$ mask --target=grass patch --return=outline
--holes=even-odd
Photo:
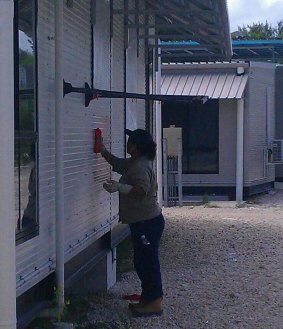
[[[112,298],[110,292],[103,292],[101,293],[87,296],[69,295],[65,296],[65,306],[63,314],[60,318],[60,322],[74,323],[74,329],[131,329],[133,328],[130,322],[126,321],[120,322],[103,322],[95,324],[91,323],[88,323],[88,312],[91,312],[92,303],[104,303],[108,298]],[[134,270],[133,261],[133,250],[131,238],[128,237],[117,246],[117,279],[119,280],[122,274]],[[54,323],[58,321],[56,318],[38,318],[31,323],[26,329],[50,329],[54,328]]]
[[[120,323],[114,322],[104,323],[106,322],[102,322],[95,324],[91,324],[84,326],[80,328],[81,327],[76,327],[76,329],[133,329],[132,325],[128,322]]]
[[[95,296],[86,296],[88,297],[80,296],[70,296],[66,298],[66,303],[63,315],[61,320],[62,322],[79,323],[83,322],[87,320],[87,314],[90,307],[91,300],[95,299]]]
[[[43,319],[37,319],[32,322],[26,329],[49,329],[54,328],[53,324],[54,320],[45,318]]]
[[[93,296],[84,297],[78,296],[70,296],[66,297],[66,301],[64,311],[59,320],[55,318],[38,318],[31,323],[26,329],[49,329],[54,328],[54,322],[64,322],[78,324],[73,327],[79,328],[79,325],[87,320],[87,316],[91,301],[97,297],[93,295]]]
[[[202,198],[202,202],[200,202],[204,205],[208,205],[209,203],[209,198],[207,193],[205,193]]]

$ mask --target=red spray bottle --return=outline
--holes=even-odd
[[[102,136],[102,132],[100,128],[96,128],[98,129],[94,129],[94,151],[96,154],[100,153],[100,143]]]

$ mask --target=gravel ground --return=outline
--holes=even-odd
[[[134,272],[123,273],[122,277],[104,298],[92,303],[88,316],[88,328],[99,328],[97,324],[103,322],[106,326],[101,328],[158,328],[167,329],[174,328],[199,329],[283,329],[283,191],[279,190],[256,198],[247,203],[245,207],[237,208],[200,206],[164,209],[166,225],[161,245],[161,260],[164,289],[164,313],[161,317],[141,318],[135,319],[131,317],[127,307],[127,302],[121,299],[122,294],[139,292],[139,280]]]

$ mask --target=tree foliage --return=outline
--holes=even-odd
[[[258,40],[279,39],[283,38],[283,20],[282,20],[280,21],[279,21],[275,27],[274,27],[266,21],[265,23],[261,22],[244,25],[242,27],[238,27],[238,31],[232,33],[232,39]]]

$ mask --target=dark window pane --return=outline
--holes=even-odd
[[[219,125],[218,100],[210,100],[204,104],[200,102],[187,103],[169,102],[165,102],[162,108],[162,115],[163,127],[169,127],[171,124],[182,128],[183,148],[183,173],[198,174],[211,174],[218,173],[219,162],[218,158],[219,150]]]
[[[35,89],[36,81],[36,42],[35,33],[36,29],[35,24],[35,0],[16,1],[17,8],[15,17],[18,31],[16,42],[18,42],[18,52],[15,60],[18,68],[18,71],[15,77],[16,83],[15,118],[15,160],[16,220],[16,237],[17,243],[24,241],[32,237],[38,233],[37,224],[38,219],[37,212],[37,178],[38,174],[37,165],[37,139],[36,108],[36,93]]]
[[[34,99],[20,99],[19,108],[19,115],[20,113],[19,120],[19,126],[21,134],[25,134],[29,135],[34,133],[36,129],[34,112],[35,108],[34,103]]]
[[[19,230],[23,230],[26,228],[36,224],[36,207],[37,201],[36,197],[37,183],[36,167],[35,152],[36,152],[35,147],[36,147],[34,141],[27,140],[25,141],[17,141],[15,150],[17,151],[18,162],[20,165],[17,169],[17,173],[16,175],[18,183],[18,195],[17,206],[19,210],[18,216],[17,229]]]

